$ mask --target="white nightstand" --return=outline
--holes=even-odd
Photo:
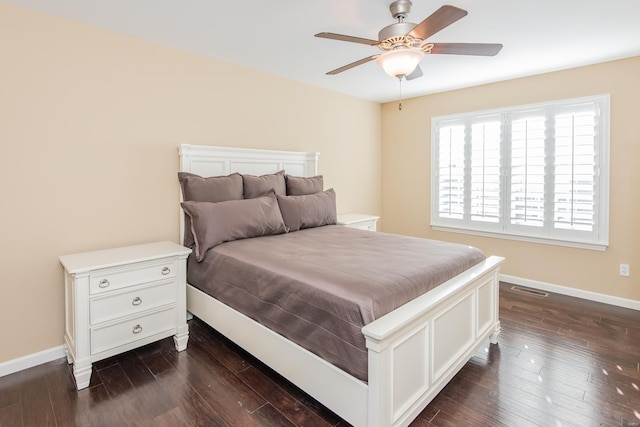
[[[378,216],[369,215],[361,214],[341,214],[337,216],[337,224],[340,225],[354,228],[372,231],[376,231],[376,224],[379,218]]]
[[[92,363],[172,335],[177,351],[186,349],[188,338],[188,326],[186,322],[186,259],[192,250],[171,242],[159,242],[148,244],[62,256],[60,261],[65,270],[65,326],[64,345],[69,363],[73,363],[73,370],[78,390],[87,387],[91,378]]]

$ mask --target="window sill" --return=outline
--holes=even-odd
[[[533,243],[543,244],[599,251],[605,251],[608,247],[608,243],[598,243],[580,242],[557,239],[553,239],[519,235],[515,235],[503,233],[482,231],[442,226],[431,225],[432,229],[436,231],[448,232],[494,238],[510,240]]]

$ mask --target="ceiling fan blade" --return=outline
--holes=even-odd
[[[501,44],[473,43],[434,43],[430,53],[433,54],[442,54],[465,55],[490,56],[495,56],[502,49],[503,45]]]
[[[341,67],[333,70],[326,73],[328,75],[335,75],[355,67],[376,59],[378,55],[372,55],[372,56],[365,58],[362,59]]]
[[[327,32],[322,32],[314,35],[316,37],[344,41],[363,44],[374,46],[379,44],[379,40],[375,40],[357,37],[339,34]]]
[[[423,76],[423,73],[420,66],[418,65],[414,71],[410,74],[405,77],[406,80],[412,80]]]
[[[450,5],[444,5],[412,29],[408,34],[408,35],[425,40],[458,20],[467,15],[467,11]]]

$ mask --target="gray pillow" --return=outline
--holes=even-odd
[[[337,220],[336,205],[336,197],[333,189],[314,194],[295,196],[283,196],[277,195],[277,198],[281,213],[288,231],[295,231],[306,228],[319,227],[319,226],[335,224]]]
[[[180,183],[184,201],[213,202],[220,202],[232,200],[239,200],[243,199],[243,181],[242,176],[238,173],[234,173],[227,176],[205,177],[186,172],[178,172],[178,178]],[[194,240],[192,235],[190,219],[186,215],[185,222],[183,245],[192,248],[194,244]]]
[[[226,176],[206,177],[202,177],[198,175],[186,172],[178,172],[178,178],[181,186],[184,201],[217,202],[232,200],[238,200],[243,198],[243,184],[242,175],[235,173]]]
[[[249,199],[263,196],[273,190],[277,194],[282,195],[286,195],[286,191],[284,169],[273,174],[269,174],[260,176],[248,175],[242,175],[244,186],[244,198]]]
[[[299,177],[288,175],[285,176],[286,186],[286,195],[292,196],[314,194],[323,191],[323,176],[321,175],[310,177]]]
[[[286,233],[286,228],[275,195],[272,193],[266,196],[252,199],[227,201],[217,203],[187,201],[182,203],[182,207],[191,220],[192,231],[195,241],[194,253],[198,262],[202,261],[208,249],[224,242],[247,238]]]

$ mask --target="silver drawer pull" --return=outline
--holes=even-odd
[[[132,332],[134,334],[140,334],[138,333],[142,332],[142,327],[138,324],[133,327]]]
[[[100,279],[99,286],[101,288],[105,288],[109,286],[110,284],[108,280],[106,279],[102,279],[101,281]]]
[[[170,268],[167,267],[163,267],[161,272],[163,276],[164,275],[168,275],[171,272]]]
[[[132,305],[137,306],[141,304],[142,303],[142,299],[139,297],[135,297],[132,301]]]

